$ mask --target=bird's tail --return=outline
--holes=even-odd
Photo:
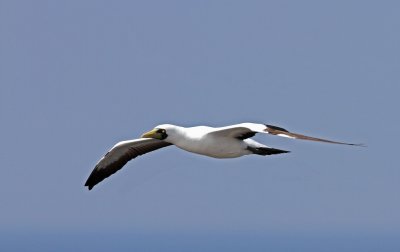
[[[246,148],[254,154],[265,156],[268,155],[280,154],[285,153],[289,153],[290,151],[283,150],[274,148],[266,147],[253,147],[249,146]]]

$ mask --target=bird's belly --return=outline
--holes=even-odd
[[[247,145],[242,141],[237,139],[225,138],[214,138],[216,139],[211,139],[207,141],[199,141],[194,144],[193,143],[189,144],[181,144],[176,146],[184,150],[194,153],[211,157],[218,158],[233,158],[242,156],[250,153],[246,148]]]

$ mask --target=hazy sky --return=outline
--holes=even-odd
[[[0,250],[9,251],[72,251],[86,250],[151,251],[211,251],[295,251],[349,251],[371,249],[377,251],[400,251],[400,172],[398,163],[400,71],[400,3],[396,1],[52,1],[0,1],[0,154],[2,174],[0,178]],[[171,147],[140,157],[90,191],[82,186],[99,158],[118,141],[136,138],[159,123],[172,123],[185,126],[200,125],[222,126],[242,122],[256,122],[277,125],[296,132],[342,141],[367,143],[368,149],[291,140],[270,136],[256,136],[257,140],[273,147],[290,150],[290,154],[269,157],[251,156],[229,160],[219,160],[194,155]]]

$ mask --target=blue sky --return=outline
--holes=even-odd
[[[0,179],[0,247],[9,251],[52,251],[56,248],[77,251],[89,248],[100,251],[142,249],[153,251],[186,251],[197,246],[207,251],[240,251],[250,248],[254,251],[298,249],[302,251],[351,251],[372,248],[381,251],[398,251],[400,234],[400,172],[398,167],[400,52],[400,4],[395,1],[38,1],[2,1],[0,5],[0,153],[2,172]],[[98,160],[117,141],[136,138],[159,123],[172,123],[185,126],[199,125],[222,126],[242,122],[254,122],[274,124],[296,132],[342,141],[367,143],[368,149],[296,141],[269,136],[256,136],[257,140],[277,148],[291,150],[290,154],[271,157],[250,156],[231,160],[219,160],[198,156],[170,147],[139,158],[89,192],[82,186]]]

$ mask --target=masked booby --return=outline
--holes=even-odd
[[[248,123],[242,123],[223,127],[210,127],[206,126],[184,127],[169,124],[165,124],[157,126],[152,130],[143,134],[141,138],[132,140],[122,141],[113,146],[98,162],[88,178],[85,184],[90,191],[97,184],[119,170],[129,161],[139,156],[158,149],[172,145],[184,150],[190,152],[215,158],[234,158],[246,155],[255,154],[264,156],[277,154],[288,153],[289,151],[268,147],[250,138],[259,133],[263,133],[296,139],[306,140],[345,145],[360,146],[360,144],[354,144],[334,141],[307,136],[291,132],[283,128],[266,124]]]

